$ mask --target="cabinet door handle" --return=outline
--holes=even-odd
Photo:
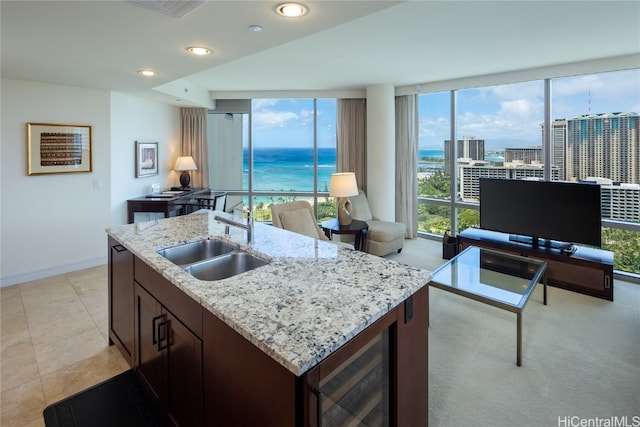
[[[114,246],[113,245],[113,249],[117,251],[117,252],[121,252],[126,251],[126,248],[123,246],[119,244]]]
[[[169,347],[170,342],[170,321],[166,321],[162,322],[158,325],[158,334],[157,351],[161,351]],[[163,340],[165,344],[163,346]]]
[[[320,427],[322,426],[321,405],[321,401],[322,393],[314,387],[310,386],[309,389],[316,397],[316,427]]]
[[[155,316],[152,320],[152,344],[157,344],[158,342],[159,331],[159,327],[156,326],[156,322],[164,317],[164,315],[158,315],[160,316]],[[158,333],[155,332],[158,330]]]

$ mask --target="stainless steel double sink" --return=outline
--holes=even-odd
[[[268,262],[219,240],[206,239],[160,250],[157,253],[179,266],[186,272],[201,280],[210,281],[220,280],[243,273],[268,264]]]

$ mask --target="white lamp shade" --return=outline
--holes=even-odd
[[[184,156],[182,157],[178,157],[178,158],[175,165],[174,170],[179,171],[197,170],[197,168],[192,156]]]
[[[336,173],[332,174],[330,184],[330,196],[337,197],[348,197],[358,195],[358,189],[356,180],[355,173],[351,172],[344,172],[340,173]]]

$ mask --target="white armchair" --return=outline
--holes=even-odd
[[[401,252],[404,242],[406,231],[406,227],[403,223],[380,220],[373,215],[370,209],[366,195],[361,189],[358,195],[349,198],[352,205],[352,218],[366,222],[369,226],[365,243],[365,252],[379,256],[384,256],[395,251]]]
[[[277,227],[322,240],[329,240],[318,225],[311,205],[305,201],[295,201],[271,205],[272,217],[272,224]]]

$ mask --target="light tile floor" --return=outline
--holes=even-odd
[[[0,288],[1,302],[0,315],[1,341],[0,348],[1,426],[23,427],[44,426],[42,412],[50,404],[127,370],[128,366],[114,346],[108,347],[107,265],[7,287]]]

